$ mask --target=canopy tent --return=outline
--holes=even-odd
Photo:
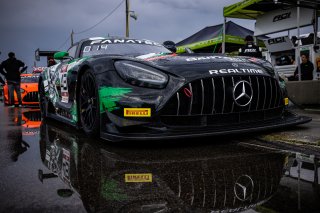
[[[319,9],[320,5],[320,0],[253,0],[245,0],[223,8],[224,17],[228,18],[251,19],[256,20],[255,31],[254,35],[264,35],[302,27],[314,24],[314,17],[316,17],[315,13]]]
[[[185,48],[189,48],[196,52],[221,52],[221,45],[223,41],[223,23],[218,25],[206,27],[196,33],[185,39],[181,41],[176,44],[177,48],[177,52],[184,52]],[[228,21],[225,26],[226,35],[225,40],[227,44],[227,52],[237,51],[241,45],[245,44],[244,39],[247,35],[253,36],[253,31],[243,27],[231,21]],[[265,39],[269,37],[262,36],[257,39]],[[259,40],[259,45],[264,45],[261,40]]]
[[[283,8],[292,7],[296,7],[298,6],[304,8],[315,9],[319,10],[320,8],[320,1],[318,0],[299,0],[301,1],[293,0],[243,0],[243,1],[224,7],[223,11],[224,17],[232,18],[249,19],[255,20],[260,16],[271,11],[272,11]]]

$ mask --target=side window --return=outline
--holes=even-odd
[[[76,58],[76,55],[77,45],[74,45],[76,46],[72,46],[68,51],[69,55],[70,56],[74,58]]]

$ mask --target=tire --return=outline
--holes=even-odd
[[[94,76],[91,70],[87,70],[81,77],[80,85],[79,89],[78,98],[78,106],[79,118],[81,126],[86,135],[92,137],[98,137],[100,132],[100,119],[99,100],[98,91],[96,81]]]
[[[40,80],[39,85],[39,101],[41,116],[43,119],[47,117],[48,111],[48,102],[45,95],[45,91],[44,84],[42,80]]]

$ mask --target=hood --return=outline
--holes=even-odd
[[[211,77],[223,76],[244,75],[259,75],[270,76],[274,77],[274,73],[272,65],[268,62],[264,60],[255,58],[245,57],[229,57],[224,55],[202,54],[184,54],[176,55],[178,54],[163,55],[157,54],[159,55],[152,55],[144,57],[139,56],[138,58],[142,60],[143,62],[166,72],[189,79],[199,78],[199,74],[202,78]]]

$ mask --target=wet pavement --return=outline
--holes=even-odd
[[[19,108],[9,108],[0,103],[0,212],[240,212],[320,212],[320,174],[319,147],[320,113],[313,111],[303,111],[296,109],[297,112],[313,117],[313,122],[297,127],[266,133],[228,137],[211,137],[203,139],[181,140],[158,142],[128,142],[109,144],[104,141],[90,139],[72,128],[52,121],[41,121],[39,109]]]

